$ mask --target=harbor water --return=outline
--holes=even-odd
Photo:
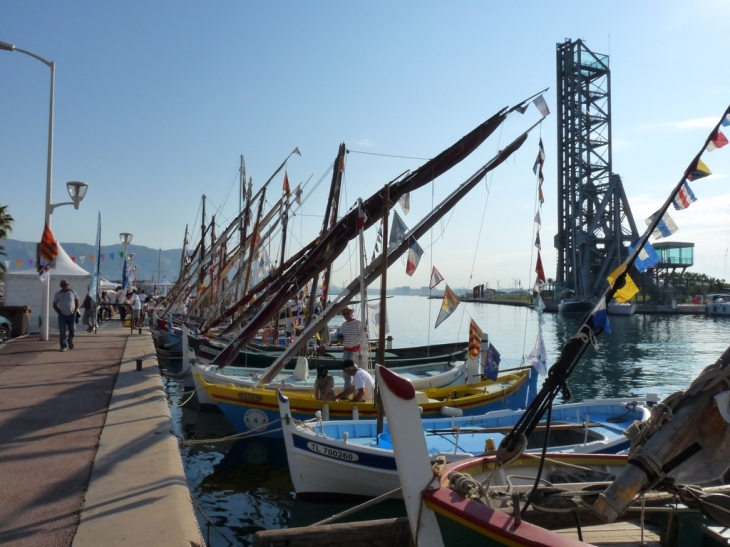
[[[354,506],[357,502],[317,503],[297,500],[290,481],[283,441],[258,437],[243,440],[195,444],[183,447],[182,456],[188,483],[203,534],[210,547],[250,545],[254,534],[260,530],[311,525]],[[715,362],[730,344],[730,320],[699,315],[635,315],[630,317],[610,316],[611,334],[605,333],[588,350],[568,382],[573,401],[604,397],[638,396],[656,392],[661,399],[678,390],[684,390],[705,367]],[[433,330],[442,300],[411,296],[395,296],[387,300],[389,325],[394,347],[410,346],[467,340],[470,319],[474,319],[501,355],[501,369],[518,366],[533,349],[538,331],[538,315],[529,308],[479,303],[462,303],[450,317]],[[234,430],[222,415],[174,406],[172,412],[177,434],[186,441],[217,439],[233,434]],[[560,349],[578,329],[582,317],[545,314],[542,328],[549,366],[557,359]],[[400,502],[390,501],[345,520],[364,520],[405,514]],[[164,384],[174,405],[184,400],[181,382],[168,378]],[[178,364],[171,362],[168,370],[174,373]]]

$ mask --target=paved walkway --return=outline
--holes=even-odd
[[[80,333],[75,337],[75,349],[60,353],[57,335],[44,343],[35,335],[15,339],[0,348],[0,545],[18,547],[73,547],[130,545],[191,546],[203,544],[193,511],[149,331],[131,333],[116,321],[105,323],[97,334]],[[144,358],[142,371],[135,370],[137,358]]]

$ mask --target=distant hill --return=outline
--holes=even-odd
[[[156,282],[161,278],[173,283],[178,278],[182,249],[160,250],[132,244],[128,248],[128,253],[135,253],[134,265],[139,266],[138,275],[138,281],[150,281],[154,275]],[[37,243],[24,242],[11,239],[0,241],[6,255],[1,260],[10,262],[8,272],[35,267],[27,263],[29,259],[35,261]],[[100,267],[101,277],[111,281],[121,281],[123,263],[120,255],[123,251],[123,247],[121,243],[101,247],[102,258]],[[97,249],[90,244],[59,242],[69,256],[76,257],[75,263],[89,272],[96,264],[90,260],[89,255],[96,255]],[[16,260],[22,260],[21,268],[16,265]],[[160,273],[158,277],[158,262]]]

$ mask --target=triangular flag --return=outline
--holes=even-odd
[[[540,204],[543,204],[544,202],[544,197],[542,189],[542,185],[540,185],[538,189],[539,196],[539,200]]]
[[[540,250],[541,250],[541,246],[539,230],[536,234],[535,247],[536,247]]]
[[[548,116],[550,112],[547,104],[543,96],[539,95],[533,102],[544,118],[544,117]]]
[[[530,104],[526,104],[521,106],[516,106],[515,109],[517,111],[521,114],[524,114],[528,108]]]
[[[628,273],[623,277],[623,282],[617,282],[616,281],[620,275],[625,269],[623,265],[621,265],[608,276],[608,281],[612,288],[616,282],[616,291],[612,297],[618,302],[621,303],[630,301],[639,291],[639,290],[634,281]]]
[[[481,345],[483,332],[478,326],[472,318],[470,321],[469,336],[468,355],[471,360],[476,360],[481,350]]]
[[[440,282],[444,280],[443,276],[441,275],[435,267],[433,267],[432,270],[431,278],[429,286],[429,289],[432,289],[436,287]]]
[[[678,228],[673,220],[666,212],[651,235],[656,239],[667,237],[676,232]],[[656,217],[656,213],[644,221],[650,226]]]
[[[541,220],[540,211],[538,210],[535,216],[534,221],[537,225],[541,227]]]
[[[537,279],[545,283],[546,279],[541,258],[540,251],[538,251],[537,256],[536,268],[535,271],[537,275]]]
[[[22,267],[22,263],[23,263],[22,259],[17,259],[15,262],[17,267],[20,268]]]
[[[536,284],[536,290],[537,294],[535,299],[533,308],[537,314],[540,325],[545,324],[544,311],[546,307],[544,302],[539,291],[539,285]]]
[[[691,181],[700,179],[708,176],[712,174],[712,173],[705,163],[699,158],[696,165],[692,166],[688,170],[686,178]]]
[[[422,255],[424,251],[423,250],[418,243],[415,238],[411,238],[411,243],[410,241],[407,260],[406,271],[407,275],[412,276],[415,272],[420,261]]]
[[[721,122],[722,126],[730,126],[730,113],[726,113]]]
[[[397,211],[393,211],[393,220],[389,237],[389,240],[388,244],[389,248],[395,245],[398,245],[405,239],[408,228],[407,227],[398,214]]]
[[[288,174],[285,170],[285,174],[283,184],[283,193],[288,197],[292,196],[291,195],[290,185],[289,184]]]
[[[685,182],[680,189],[673,201],[674,208],[678,210],[682,210],[687,208],[696,201],[696,198],[688,184]]]
[[[535,370],[541,375],[547,375],[547,354],[544,342],[541,328],[538,329],[538,334],[535,346],[528,357],[528,361]]]
[[[634,262],[634,266],[639,272],[643,272],[659,263],[660,262],[660,258],[658,254],[651,244],[647,241],[639,252]],[[633,252],[638,240],[634,240],[629,247],[629,252]]]
[[[710,152],[723,147],[728,144],[728,138],[718,129],[712,135],[706,149],[709,153]]]
[[[445,288],[444,295],[438,317],[434,328],[436,328],[453,313],[458,306],[460,301],[447,284]]]
[[[409,213],[410,209],[410,192],[406,192],[400,197],[399,202],[403,211],[406,215]]]
[[[543,171],[543,167],[545,159],[545,153],[542,140],[540,137],[539,144],[539,149],[537,157],[533,166],[533,173],[538,176],[541,184],[544,180]]]

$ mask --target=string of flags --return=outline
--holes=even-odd
[[[96,262],[97,258],[101,261],[113,260],[117,257],[124,258],[124,251],[103,253],[91,253],[87,255],[68,256],[73,262],[77,262],[83,265],[87,259],[92,263]],[[36,263],[36,259],[30,258],[22,259],[9,259],[3,260],[6,270],[10,270],[13,266],[19,269],[35,267]],[[51,252],[46,256],[43,255],[44,249],[44,245],[43,241],[49,237],[44,230],[41,242],[41,253],[40,262],[41,268],[45,267],[56,258],[58,253],[55,239],[53,239],[53,245],[56,250],[55,253]],[[46,243],[46,248],[51,248]],[[51,233],[50,237],[53,237]]]
[[[634,262],[627,271],[623,264],[610,273],[607,279],[611,288],[616,288],[613,298],[619,303],[629,302],[640,291],[635,282],[639,274],[654,266],[660,262],[660,257],[648,240],[639,252]],[[698,199],[688,184],[709,176],[713,173],[701,157],[696,157],[686,170],[683,177],[683,181],[672,201],[675,210],[682,211],[690,207]],[[730,126],[730,108],[728,108],[717,127],[713,129],[708,138],[706,147],[701,153],[714,151],[724,147],[728,144],[728,140],[720,128]],[[679,227],[671,216],[666,211],[661,217],[650,236],[656,240],[668,237],[677,232]],[[605,301],[600,301],[593,316],[593,325],[610,333],[611,329],[606,308]],[[647,226],[651,226],[660,214],[659,210],[646,219]],[[638,243],[638,239],[629,246],[629,252],[633,253]],[[615,285],[624,273],[620,287]]]

